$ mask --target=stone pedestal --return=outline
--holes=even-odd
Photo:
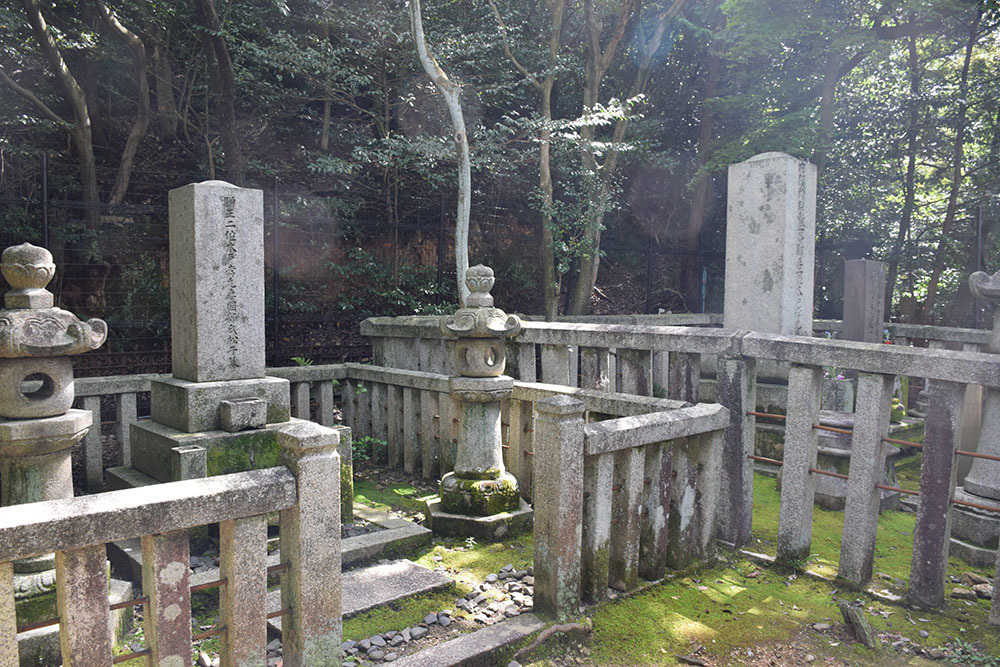
[[[458,444],[454,470],[443,477],[440,484],[440,497],[427,503],[426,513],[429,525],[435,533],[463,537],[468,535],[492,542],[531,529],[531,510],[520,497],[517,479],[505,470],[502,455],[501,424],[501,401],[511,395],[513,379],[502,374],[505,368],[505,348],[503,337],[516,335],[520,330],[520,320],[494,307],[489,291],[493,284],[493,271],[481,265],[468,269],[467,284],[470,290],[467,306],[441,321],[443,333],[458,338],[455,344],[455,367],[461,375],[450,379],[451,394],[460,404]]]

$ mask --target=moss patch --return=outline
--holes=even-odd
[[[432,569],[442,565],[449,575],[461,584],[470,587],[481,582],[488,574],[497,572],[508,563],[518,570],[527,568],[532,564],[533,550],[533,536],[528,534],[507,541],[481,545],[473,540],[448,539],[439,541],[434,545],[419,552],[412,560],[418,564]]]
[[[882,512],[879,518],[873,569],[877,577],[880,573],[890,576],[886,583],[889,588],[904,589],[908,581],[912,557],[912,543],[915,524],[915,514],[896,511]],[[806,568],[828,577],[836,576],[843,530],[843,512],[825,510],[815,506],[813,513],[812,543],[809,557],[804,564]],[[750,550],[775,555],[776,551],[780,497],[773,479],[760,475],[755,475],[754,485],[753,540],[748,546]],[[987,569],[973,567],[955,558],[950,558],[948,573],[957,576],[966,571],[975,571],[991,578],[994,574]]]
[[[249,432],[238,441],[232,444],[218,445],[210,448],[206,454],[207,462],[207,472],[209,476],[233,473],[254,469],[262,469],[277,466],[279,459],[279,448],[275,434],[267,431]]]
[[[343,624],[343,640],[359,640],[391,630],[400,630],[420,623],[427,613],[454,608],[455,597],[466,592],[456,587],[433,593],[404,599],[345,620]]]
[[[372,481],[358,479],[354,485],[354,497],[356,502],[382,510],[394,509],[399,511],[422,512],[424,508],[425,492],[405,484],[398,484],[390,486],[385,486],[381,489]]]

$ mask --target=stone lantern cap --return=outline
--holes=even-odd
[[[441,330],[446,336],[464,338],[499,338],[516,336],[521,330],[521,321],[516,315],[508,316],[503,310],[493,307],[493,298],[490,291],[495,281],[493,269],[480,264],[468,269],[466,276],[466,284],[471,292],[467,299],[467,307],[460,309],[453,314],[444,317],[441,324]]]
[[[520,319],[514,315],[508,316],[504,311],[494,307],[490,290],[494,283],[494,271],[482,264],[467,269],[466,284],[471,292],[466,301],[466,307],[442,318],[441,329],[446,336],[458,339],[455,346],[456,369],[460,375],[468,377],[497,377],[503,374],[505,367],[506,353],[502,338],[515,336],[520,333],[522,326]]]
[[[103,320],[94,318],[84,322],[71,312],[53,306],[53,295],[45,288],[55,274],[55,267],[51,253],[44,248],[25,243],[4,249],[0,269],[12,288],[5,296],[6,309],[0,310],[0,358],[53,357],[80,354],[100,347],[107,338],[107,325]]]
[[[985,301],[993,303],[1000,302],[1000,270],[991,276],[985,272],[981,271],[977,271],[970,275],[969,280],[970,289],[974,296]]]

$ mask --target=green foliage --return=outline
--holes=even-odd
[[[371,436],[363,436],[353,441],[352,446],[352,456],[355,461],[370,461],[378,463],[386,461],[387,453],[387,443],[383,440],[378,439]]]
[[[451,289],[435,284],[435,271],[433,267],[401,264],[394,280],[392,269],[376,259],[371,252],[357,247],[349,250],[343,263],[330,265],[331,272],[344,287],[334,300],[335,305],[340,311],[362,317],[398,315],[438,314],[448,311],[437,303],[452,293]]]

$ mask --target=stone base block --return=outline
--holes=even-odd
[[[210,382],[192,382],[169,377],[152,381],[150,386],[151,396],[151,416],[153,421],[187,433],[217,430],[221,429],[220,406],[222,402],[250,398],[257,398],[266,401],[266,423],[287,422],[290,418],[290,387],[287,378],[265,377],[253,379]]]
[[[960,487],[955,490],[955,499],[995,508],[999,511],[993,512],[960,505],[953,505],[951,511],[951,538],[950,553],[973,565],[992,568],[996,561],[998,545],[1000,541],[1000,502],[971,494]]]
[[[494,542],[517,536],[531,531],[533,526],[533,509],[520,497],[518,510],[487,516],[474,516],[448,513],[442,509],[440,497],[426,502],[425,517],[429,526],[434,534],[438,535],[465,538],[470,536],[483,542]]]
[[[56,625],[17,634],[20,667],[36,667],[40,665],[62,665],[59,636],[59,626]],[[128,607],[109,612],[113,630],[114,643],[120,642],[131,624],[133,607]],[[108,600],[109,605],[132,599],[132,585],[125,581],[110,579]]]
[[[520,499],[516,478],[505,472],[495,479],[466,479],[457,477],[454,473],[447,473],[440,483],[440,497],[442,511],[463,515],[486,516],[515,511],[519,508]]]
[[[139,422],[131,424],[132,462],[135,469],[160,481],[165,482],[271,467],[278,465],[278,449],[276,433],[273,429],[258,430],[233,433],[212,430],[203,432],[189,433],[155,422]]]
[[[114,467],[105,470],[105,491],[113,491],[152,485],[160,482],[154,478],[129,467]]]
[[[842,511],[846,506],[847,480],[820,475],[816,479],[814,503],[827,510]],[[817,468],[842,474],[848,474],[850,459],[850,451],[819,446],[817,458]],[[895,471],[895,462],[901,453],[898,448],[887,445],[886,465],[885,472],[881,483],[887,486],[898,486],[898,480]],[[881,490],[879,511],[896,510],[900,504],[900,492]]]

